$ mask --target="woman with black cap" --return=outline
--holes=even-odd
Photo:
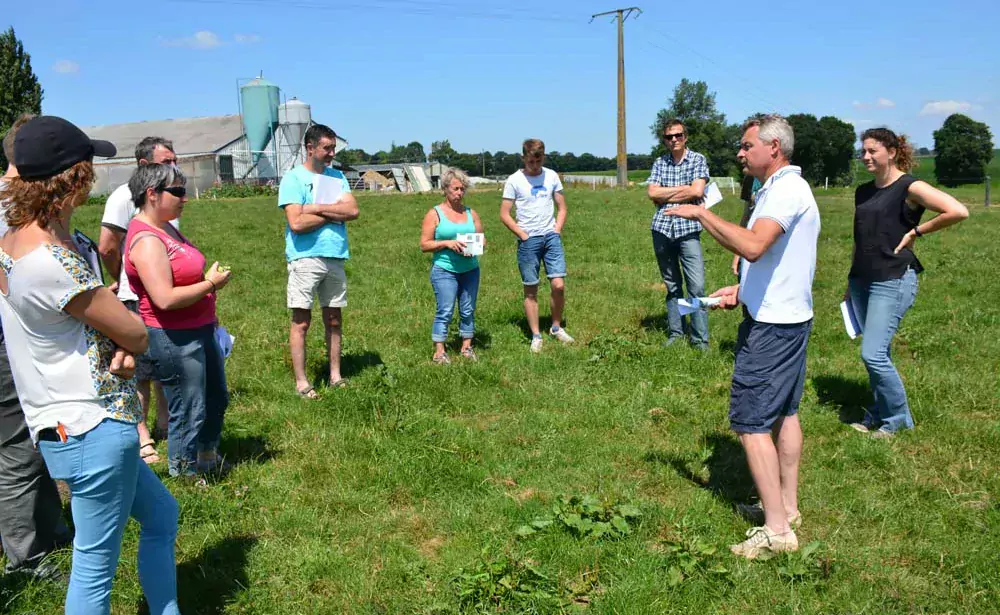
[[[110,613],[110,590],[120,554],[123,530],[130,515],[141,524],[138,561],[140,580],[152,615],[177,615],[174,545],[179,511],[175,499],[140,458],[136,423],[142,419],[133,381],[134,354],[144,352],[149,342],[145,326],[101,282],[77,250],[69,231],[72,212],[86,200],[94,180],[93,156],[110,157],[117,153],[112,143],[89,139],[79,128],[59,117],[40,116],[23,125],[15,137],[15,164],[20,174],[0,190],[0,199],[10,203],[5,215],[11,230],[0,241],[0,312],[15,381],[31,436],[38,446],[52,476],[69,484],[76,536],[65,613],[74,615]]]

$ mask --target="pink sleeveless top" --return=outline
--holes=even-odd
[[[160,229],[134,218],[129,225],[126,237],[124,265],[129,284],[138,297],[138,313],[147,326],[162,329],[191,329],[217,323],[215,308],[216,302],[215,294],[211,293],[194,304],[187,307],[173,310],[162,310],[153,303],[140,278],[137,271],[130,258],[130,254],[135,235],[144,232],[150,232],[165,245],[170,264],[174,287],[191,285],[204,281],[205,257],[189,240],[178,232],[183,241],[178,241]]]

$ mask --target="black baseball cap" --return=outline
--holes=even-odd
[[[16,134],[14,145],[14,163],[21,179],[43,179],[56,175],[78,163],[96,156],[103,157],[114,157],[117,152],[115,145],[108,141],[91,139],[79,128],[65,119],[54,116],[39,116],[22,125]]]

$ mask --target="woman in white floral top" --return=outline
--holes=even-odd
[[[152,615],[178,615],[174,550],[178,516],[178,504],[149,467],[140,461],[138,436],[135,427],[141,416],[133,378],[135,353],[145,352],[149,340],[143,323],[106,289],[78,251],[68,231],[73,210],[86,201],[94,179],[93,156],[114,156],[113,144],[90,140],[79,128],[60,118],[41,115],[21,127],[15,138],[15,162],[20,174],[0,190],[0,199],[10,203],[5,216],[11,230],[0,241],[0,312],[15,382],[31,437],[37,444],[52,476],[69,484],[76,536],[65,613],[70,614],[109,614],[111,588],[120,553],[123,531],[130,515],[140,523],[139,576]]]

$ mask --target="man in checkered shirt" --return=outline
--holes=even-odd
[[[701,224],[695,221],[664,215],[665,211],[681,204],[702,204],[709,171],[705,156],[686,149],[687,134],[683,123],[676,118],[664,124],[662,136],[664,145],[670,152],[655,161],[648,182],[648,196],[657,207],[651,226],[654,251],[667,292],[666,299],[668,338],[664,345],[669,346],[684,337],[684,324],[678,308],[677,300],[685,296],[682,291],[682,270],[688,298],[703,297],[705,292],[705,270],[700,240]],[[690,343],[700,350],[708,350],[708,323],[706,310],[699,310],[690,315],[689,325]]]

